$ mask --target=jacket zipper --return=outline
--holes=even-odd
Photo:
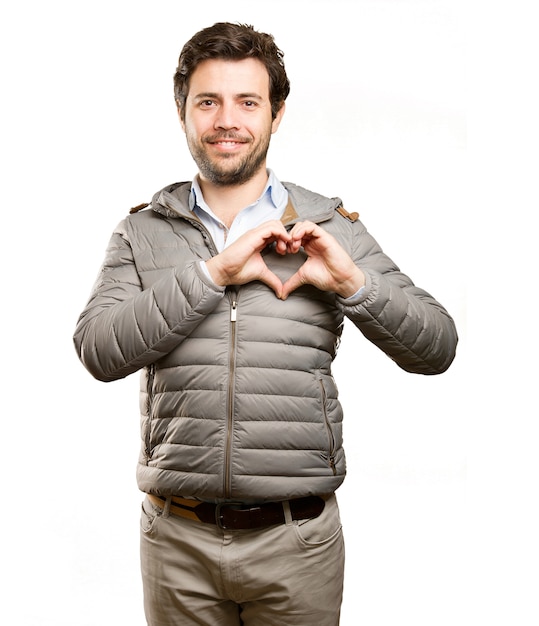
[[[322,380],[320,378],[319,381],[321,392],[322,409],[329,442],[328,457],[328,461],[334,476],[337,474],[335,458],[335,439],[332,427],[327,412],[327,397],[325,388]]]
[[[230,340],[229,363],[229,372],[227,398],[227,429],[226,434],[224,480],[224,494],[225,498],[230,498],[231,492],[231,460],[233,443],[232,439],[234,424],[234,385],[236,362],[236,332],[237,310],[238,306],[236,293],[232,292],[230,296],[231,305],[230,312]]]
[[[145,429],[145,439],[146,461],[147,465],[149,462],[151,451],[151,426],[153,403],[153,385],[155,373],[155,364],[148,365],[147,391],[147,419]]]

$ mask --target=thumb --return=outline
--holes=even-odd
[[[296,289],[304,284],[304,282],[301,277],[299,271],[286,280],[286,281],[282,286],[281,294],[280,296],[283,301]]]
[[[269,287],[274,291],[278,298],[282,298],[282,291],[283,285],[281,281],[271,270],[267,269],[264,273],[260,275],[258,279]]]

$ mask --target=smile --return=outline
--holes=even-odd
[[[232,152],[238,150],[243,146],[247,144],[247,142],[231,140],[221,140],[217,141],[211,141],[207,143],[212,146],[219,151],[228,152]]]

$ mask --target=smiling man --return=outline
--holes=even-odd
[[[185,104],[179,109],[189,148],[200,170],[200,178],[206,186],[212,184],[219,187],[236,186],[250,183],[253,189],[265,185],[267,178],[265,163],[271,135],[277,130],[284,111],[284,104],[273,118],[269,93],[269,76],[263,63],[256,59],[250,58],[237,61],[215,60],[201,62],[190,79],[190,91]]]
[[[138,206],[114,231],[99,278],[78,323],[74,339],[81,360],[94,377],[107,382],[141,371],[141,449],[136,477],[144,498],[141,522],[141,559],[146,617],[149,625],[333,626],[339,623],[344,567],[344,545],[335,492],[345,478],[341,407],[331,369],[346,318],[405,371],[423,374],[442,374],[454,359],[457,340],[454,324],[446,310],[427,292],[415,286],[384,253],[355,215],[347,212],[339,199],[330,199],[279,179],[265,163],[271,136],[279,128],[289,90],[282,54],[271,36],[242,25],[219,23],[196,34],[183,48],[174,80],[175,99],[187,143],[200,172],[193,181],[173,184],[155,194],[150,205]]]

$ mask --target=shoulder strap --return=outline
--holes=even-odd
[[[359,215],[357,212],[350,213],[344,209],[343,205],[339,205],[336,209],[336,210],[339,214],[347,219],[352,222],[358,221]]]
[[[149,203],[143,203],[131,208],[129,212],[131,214],[135,213],[149,206]]]

